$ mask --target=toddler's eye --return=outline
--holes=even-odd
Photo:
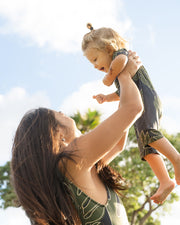
[[[96,58],[92,61],[96,62],[97,58]]]

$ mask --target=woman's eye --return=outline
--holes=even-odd
[[[96,62],[97,58],[96,58],[92,61]]]

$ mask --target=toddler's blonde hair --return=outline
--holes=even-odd
[[[109,54],[113,54],[113,52],[118,50],[122,48],[128,48],[128,42],[117,33],[117,32],[110,28],[104,28],[106,27],[100,28],[95,30],[89,22],[87,25],[87,26],[91,31],[88,33],[84,35],[82,43],[82,51],[84,52],[90,47],[95,48],[99,50],[107,51]]]

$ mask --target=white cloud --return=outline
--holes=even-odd
[[[25,216],[25,212],[20,208],[13,208],[11,207],[5,210],[1,209],[0,208],[0,213],[1,217],[0,215],[1,224],[4,225],[10,225],[14,224],[23,225],[30,225],[29,219]]]
[[[48,98],[44,93],[40,92],[30,95],[25,91],[25,89],[18,87],[12,89],[7,93],[3,95],[0,95],[0,132],[0,165],[2,165],[8,161],[9,159],[10,161],[11,153],[11,149],[12,141],[15,130],[17,127],[20,120],[24,114],[24,113],[30,109],[42,106],[47,107],[51,106]]]
[[[22,37],[26,37],[29,41],[34,42],[40,47],[47,46],[53,49],[68,52],[77,51],[81,49],[80,43],[84,34],[88,32],[86,25],[87,22],[91,22],[95,28],[103,26],[110,26],[119,31],[123,34],[126,31],[131,27],[131,22],[125,15],[122,23],[118,21],[119,14],[124,15],[122,12],[123,5],[121,0],[81,0],[50,0],[0,0],[0,14],[5,20],[5,24],[0,29],[0,33],[16,33]]]
[[[89,108],[92,110],[97,110],[101,112],[102,114],[102,120],[106,118],[115,111],[118,107],[118,102],[108,103],[99,104],[96,100],[92,98],[92,96],[101,93],[106,94],[114,92],[116,90],[114,86],[108,87],[104,86],[101,80],[97,80],[99,81],[95,81],[87,83],[81,86],[79,90],[76,92],[72,93],[72,95],[66,98],[63,102],[59,108],[63,110],[66,114],[71,115],[77,112],[78,111],[82,114],[83,114],[88,111],[86,110]]]

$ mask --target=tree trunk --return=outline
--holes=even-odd
[[[135,222],[137,217],[138,211],[136,209],[133,213],[131,221],[131,225],[135,225]]]
[[[153,211],[154,210],[151,210],[146,213],[148,214],[144,214],[146,215],[140,219],[139,224],[140,225],[144,225],[145,221],[146,221]]]
[[[142,211],[149,200],[149,198],[146,199],[146,200],[140,208],[136,210],[134,210],[131,221],[131,225],[135,225],[136,219],[139,212]]]
[[[145,216],[141,218],[139,222],[139,225],[144,225],[145,221],[149,218],[152,213],[153,212],[159,208],[160,207],[162,206],[160,205],[158,205],[154,208],[152,208],[151,201],[150,199],[149,204],[149,211],[144,215]]]
[[[151,197],[147,196],[146,200],[140,208],[136,210],[134,210],[131,221],[131,225],[135,225],[137,223],[135,222],[139,222],[139,225],[144,225],[145,221],[149,218],[153,211],[154,211],[162,205],[158,205],[154,208],[152,207],[152,203],[150,198]],[[142,211],[145,207],[145,206],[148,202],[149,208],[149,209],[145,215],[138,221],[137,221],[137,217],[138,213]]]

